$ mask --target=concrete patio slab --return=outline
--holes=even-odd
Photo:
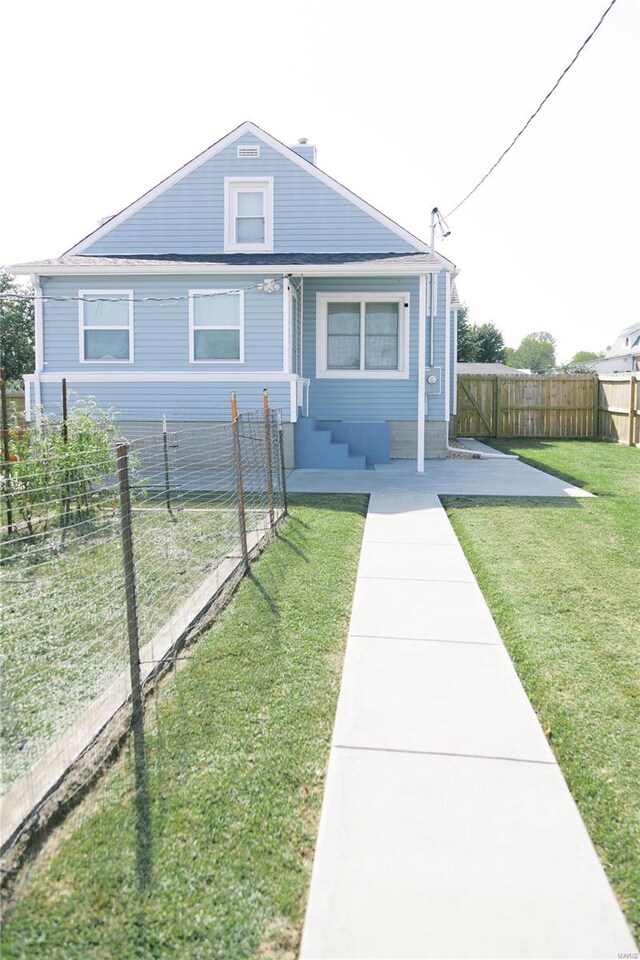
[[[457,443],[473,453],[489,455],[492,457],[506,457],[514,459],[518,459],[517,455],[513,455],[505,454],[474,438],[457,438]]]
[[[462,549],[457,542],[439,544],[382,542],[371,540],[361,557],[358,575],[363,578],[414,579],[437,581],[444,580],[474,582],[475,579]]]
[[[503,646],[471,643],[432,643],[408,640],[351,636],[346,657],[334,735],[334,745],[339,746],[486,756],[555,763],[555,759]]]
[[[333,748],[326,789],[333,801],[323,807],[311,894],[301,952],[303,960],[351,960],[387,958],[614,958],[624,952],[635,952],[633,941],[557,765],[549,764]]]
[[[350,631],[352,635],[425,640],[445,640],[451,642],[484,643],[502,643],[499,634],[477,584],[451,581],[428,582],[422,580],[372,579],[358,578],[354,596]]]
[[[377,466],[375,470],[352,471],[342,470],[292,470],[286,483],[290,492],[345,493],[369,493],[376,491],[482,496],[529,497],[591,497],[590,493],[565,481],[545,473],[516,460],[504,457],[489,460],[463,459],[431,460],[426,462],[424,474],[417,473],[415,461],[394,461],[390,464]]]

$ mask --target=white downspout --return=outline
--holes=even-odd
[[[430,276],[429,299],[430,329],[430,337],[429,366],[434,367],[434,334],[435,322],[438,312],[438,274],[433,272]]]
[[[41,427],[42,411],[42,400],[41,379],[44,363],[44,345],[43,341],[44,335],[43,321],[44,317],[44,308],[43,293],[38,274],[33,274],[31,278],[34,291],[35,350],[34,391],[35,421],[37,429]]]
[[[453,319],[454,331],[454,357],[453,380],[453,415],[457,415],[457,360],[458,338],[458,310],[455,310]]]
[[[425,274],[420,274],[419,279],[418,320],[418,386],[417,409],[417,457],[416,468],[419,473],[424,472],[426,400],[426,371],[425,367],[426,361],[426,322],[427,300],[427,278]]]
[[[446,386],[444,407],[446,427],[447,431],[446,435],[448,443],[451,400],[451,294],[451,276],[448,271],[445,275],[445,308],[444,312],[445,324],[445,382]]]

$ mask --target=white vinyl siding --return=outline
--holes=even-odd
[[[79,360],[84,363],[133,363],[133,290],[79,290]]]
[[[225,178],[225,235],[224,242],[225,252],[270,252],[273,248],[273,177],[256,179],[246,178]]]
[[[317,364],[316,375],[320,377],[373,378],[406,379],[408,375],[409,326],[408,321],[408,294],[384,294],[337,293],[333,294],[317,294]]]
[[[244,362],[244,295],[242,290],[189,290],[189,317],[190,363],[219,363]]]

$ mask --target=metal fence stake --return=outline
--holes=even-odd
[[[268,396],[268,390],[264,388],[263,395],[264,428],[265,446],[265,459],[270,526],[273,531],[275,527],[274,502],[273,475],[272,452],[272,444],[270,414]]]
[[[244,497],[240,435],[236,393],[232,390],[231,397],[232,431],[233,437],[234,469],[236,480],[239,526],[242,554],[244,563],[247,570],[249,565]]]
[[[129,647],[129,664],[130,668],[135,777],[136,790],[135,797],[136,855],[139,887],[144,891],[151,884],[152,856],[150,803],[144,739],[144,705],[140,674],[139,641],[132,518],[128,456],[129,444],[123,441],[116,446],[121,522],[121,529]]]
[[[170,484],[169,467],[168,441],[167,430],[167,422],[166,415],[163,413],[162,420],[163,446],[164,478],[165,498],[168,511],[172,516]]]
[[[62,378],[61,385],[62,415],[61,433],[64,447],[66,449],[68,442],[68,397],[67,382],[66,378]],[[69,481],[69,471],[65,470],[65,477],[64,490],[62,502],[62,514],[63,524],[67,524],[71,507]]]
[[[286,473],[284,451],[284,433],[282,423],[280,423],[278,428],[279,440],[279,454],[281,477],[281,482],[283,502],[283,514],[285,517],[288,513],[288,504],[286,482]]]
[[[67,382],[66,378],[62,378],[61,383],[62,418],[61,430],[63,442],[66,445],[68,441],[68,399]]]
[[[9,445],[8,411],[7,407],[6,386],[5,370],[3,366],[0,370],[1,417],[2,427],[3,457],[3,470],[8,488],[11,474],[11,467]],[[10,536],[13,531],[13,515],[11,498],[7,490],[6,501],[6,516],[7,532]]]

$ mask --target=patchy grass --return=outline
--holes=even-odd
[[[531,700],[539,716],[630,924],[640,933],[640,631],[638,625],[640,570],[640,450],[605,443],[573,441],[507,441],[493,444],[506,452],[519,454],[524,461],[581,486],[598,495],[595,500],[515,499],[446,497],[446,508]]]
[[[228,960],[251,957],[288,958],[296,955],[313,850],[366,505],[366,497],[296,497],[282,534],[257,563],[215,626],[198,643],[178,674],[170,678],[148,708],[147,759],[151,801],[153,880],[147,895],[137,895],[132,760],[129,752],[102,781],[97,802],[83,804],[29,879],[29,890],[8,919],[3,944],[6,960],[126,960],[130,958]]]
[[[18,551],[8,541],[3,544],[5,555],[2,578],[3,614],[2,645],[3,670],[1,735],[4,788],[29,769],[54,738],[66,730],[80,710],[87,706],[128,663],[125,598],[119,521],[113,510],[85,520],[66,530],[54,530]],[[200,493],[174,499],[174,512],[142,502],[134,512],[133,527],[141,644],[149,640],[186,596],[199,585],[222,558],[235,550],[239,537],[236,511],[221,504],[219,496]],[[248,527],[256,527],[258,515],[248,512]]]

